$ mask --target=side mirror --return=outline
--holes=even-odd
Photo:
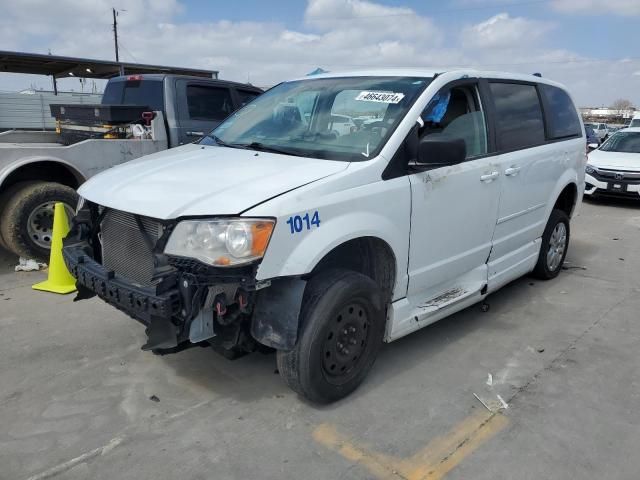
[[[466,157],[466,146],[465,141],[461,138],[452,137],[441,135],[428,135],[421,139],[418,145],[417,159],[413,166],[418,169],[434,168],[462,163]]]
[[[588,143],[588,148],[590,151],[593,150],[597,149],[599,145],[596,143],[590,143],[589,145]]]

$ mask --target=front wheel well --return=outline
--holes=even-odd
[[[81,174],[70,167],[59,162],[47,160],[48,161],[39,161],[27,164],[17,168],[10,173],[5,179],[0,187],[0,193],[6,190],[13,185],[19,182],[28,181],[33,181],[54,182],[76,189],[85,181]]]
[[[564,211],[568,217],[571,217],[573,211],[575,207],[577,200],[577,188],[574,183],[570,183],[564,188],[558,197],[554,205],[554,209],[558,209]]]
[[[320,260],[311,273],[312,276],[332,268],[339,268],[351,270],[366,275],[375,281],[385,296],[385,300],[391,300],[396,280],[396,260],[392,250],[388,243],[378,237],[360,237],[341,244],[333,249]]]

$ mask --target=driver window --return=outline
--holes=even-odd
[[[463,139],[466,146],[466,158],[468,159],[487,154],[487,129],[476,86],[462,86],[440,91],[431,100],[421,115],[424,125],[420,130],[420,137],[431,135],[439,135]]]

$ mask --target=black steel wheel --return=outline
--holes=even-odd
[[[328,382],[339,385],[349,380],[358,369],[359,364],[365,359],[364,353],[371,336],[371,330],[366,307],[358,303],[350,303],[337,313],[333,319],[329,319],[329,331],[324,342],[323,370]]]
[[[331,270],[322,273],[311,279],[306,287],[300,317],[300,330],[297,343],[292,351],[277,351],[278,370],[288,385],[299,394],[316,403],[329,403],[345,397],[360,385],[373,365],[383,339],[385,324],[384,302],[379,288],[371,278],[355,272],[343,270]]]

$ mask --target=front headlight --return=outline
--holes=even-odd
[[[595,173],[596,169],[590,165],[588,163],[585,168],[586,173],[591,174]]]
[[[179,222],[170,236],[165,249],[166,254],[195,258],[206,264],[224,267],[245,264],[263,257],[270,239],[275,223],[273,219],[222,218],[210,220],[187,220]]]

